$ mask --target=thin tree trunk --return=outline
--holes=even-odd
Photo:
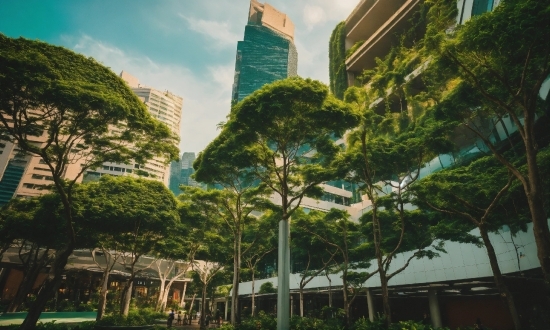
[[[23,330],[32,330],[36,328],[36,324],[38,321],[42,312],[48,301],[55,293],[61,283],[63,272],[69,257],[72,253],[75,245],[73,239],[67,244],[66,248],[59,251],[52,266],[52,275],[50,279],[47,279],[42,289],[37,296],[35,301],[30,308],[28,313],[20,328]]]
[[[162,311],[164,310],[162,304],[165,293],[165,281],[164,277],[161,277],[160,280],[159,291],[159,295],[157,299],[156,310],[157,311]]]
[[[20,285],[14,298],[10,303],[8,307],[7,312],[16,312],[18,311],[28,295],[31,292],[40,272],[40,268],[42,268],[42,265],[34,264],[31,267],[31,269],[27,270]]]
[[[388,327],[390,327],[392,323],[391,306],[390,307],[389,297],[388,282],[386,274],[386,271],[382,269],[379,269],[379,273],[381,285],[382,295],[382,300],[384,315],[386,319],[386,323]]]
[[[124,289],[122,297],[121,306],[121,312],[120,310],[121,315],[127,316],[129,312],[130,305],[132,293],[133,283],[133,277],[131,277]]]
[[[194,293],[192,297],[192,298],[189,309],[190,324],[191,324],[191,320],[193,307],[196,296],[196,293]]]
[[[107,300],[108,286],[109,277],[110,273],[109,266],[107,265],[102,278],[102,284],[98,305],[98,310],[96,318],[96,322],[97,321],[101,320],[105,312]]]
[[[200,329],[205,329],[205,319],[206,303],[207,285],[204,283],[202,290],[201,307],[201,311],[200,320],[199,318]]]
[[[180,302],[180,306],[183,310],[185,307],[185,296],[188,282],[184,282],[184,287],[182,293],[182,297]]]
[[[346,276],[345,271],[342,277],[343,279],[343,300],[344,306],[345,322],[346,326],[349,326],[350,320],[350,313],[348,299],[348,288]]]
[[[304,286],[300,285],[299,292],[299,299],[300,313],[300,317],[304,317],[304,303],[303,305],[304,299],[303,287]]]
[[[237,231],[234,244],[234,270],[232,288],[231,313],[231,324],[236,325],[238,321],[237,313],[238,307],[238,298],[240,277],[241,265],[241,235],[239,227],[236,228]]]
[[[329,282],[329,307],[332,307],[332,289],[331,280],[329,276],[328,277],[328,273],[326,273],[326,276]]]
[[[511,292],[505,282],[505,280],[501,272],[493,245],[484,226],[479,227],[482,239],[486,248],[494,278],[495,282],[500,293],[506,300],[510,314],[514,323],[515,330],[521,330],[521,324],[520,320],[515,304],[515,300]]]
[[[255,299],[255,272],[256,271],[252,270],[252,280],[251,284],[252,288],[252,298],[251,296],[252,304],[252,317],[254,317],[256,316]]]

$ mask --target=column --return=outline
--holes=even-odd
[[[227,320],[228,320],[228,309],[229,301],[229,297],[226,297],[225,300],[225,306],[224,317],[224,321]]]
[[[368,312],[369,320],[372,322],[374,322],[375,314],[372,292],[370,288],[367,288],[367,298]]]
[[[436,289],[429,289],[428,292],[429,305],[432,324],[433,328],[438,328],[442,327],[441,315],[440,312],[438,300],[437,291]]]

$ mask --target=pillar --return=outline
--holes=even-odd
[[[226,297],[225,300],[225,305],[224,316],[224,320],[228,320],[228,309],[229,301],[229,297]]]
[[[290,278],[290,250],[289,246],[290,226],[290,219],[279,221],[278,268],[277,316],[277,330],[288,330],[290,327],[290,310],[289,306],[290,298],[290,290],[289,286]]]
[[[428,292],[428,296],[430,312],[431,317],[432,325],[434,328],[438,328],[442,327],[442,324],[440,311],[437,293],[437,289],[429,289]]]
[[[372,292],[370,288],[367,288],[367,298],[368,312],[369,320],[372,322],[374,322],[375,316],[375,312],[374,308]]]

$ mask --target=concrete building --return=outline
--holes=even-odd
[[[152,116],[167,125],[176,136],[180,137],[180,128],[183,100],[182,98],[168,91],[161,91],[151,87],[140,85],[138,79],[125,71],[121,71],[120,77],[125,80],[134,93],[144,102]],[[138,164],[106,163],[100,168],[86,172],[84,179],[85,181],[94,180],[105,174],[114,175],[138,175],[144,177],[148,177],[163,182],[168,188],[170,177],[170,165],[165,165],[164,159],[154,158],[143,164]]]
[[[238,42],[236,57],[235,71],[231,102],[236,103],[264,85],[277,80],[297,75],[297,66],[298,56],[294,42],[294,25],[288,16],[266,3],[262,4],[255,0],[251,0],[249,9],[248,22],[245,28],[244,39]]]
[[[5,141],[0,141],[0,206],[6,204],[14,197],[27,197],[38,196],[49,191],[51,185],[53,185],[53,180],[50,169],[48,168],[40,157],[29,155],[21,151],[16,144]],[[80,162],[69,164],[63,177],[70,180],[75,178],[80,170]],[[46,140],[46,135],[36,137],[35,143],[44,143]]]

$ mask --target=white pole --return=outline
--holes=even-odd
[[[278,266],[277,311],[277,330],[288,330],[290,327],[290,310],[289,306],[290,298],[289,292],[290,258],[289,240],[290,232],[290,218],[288,221],[282,220],[279,223]]]

